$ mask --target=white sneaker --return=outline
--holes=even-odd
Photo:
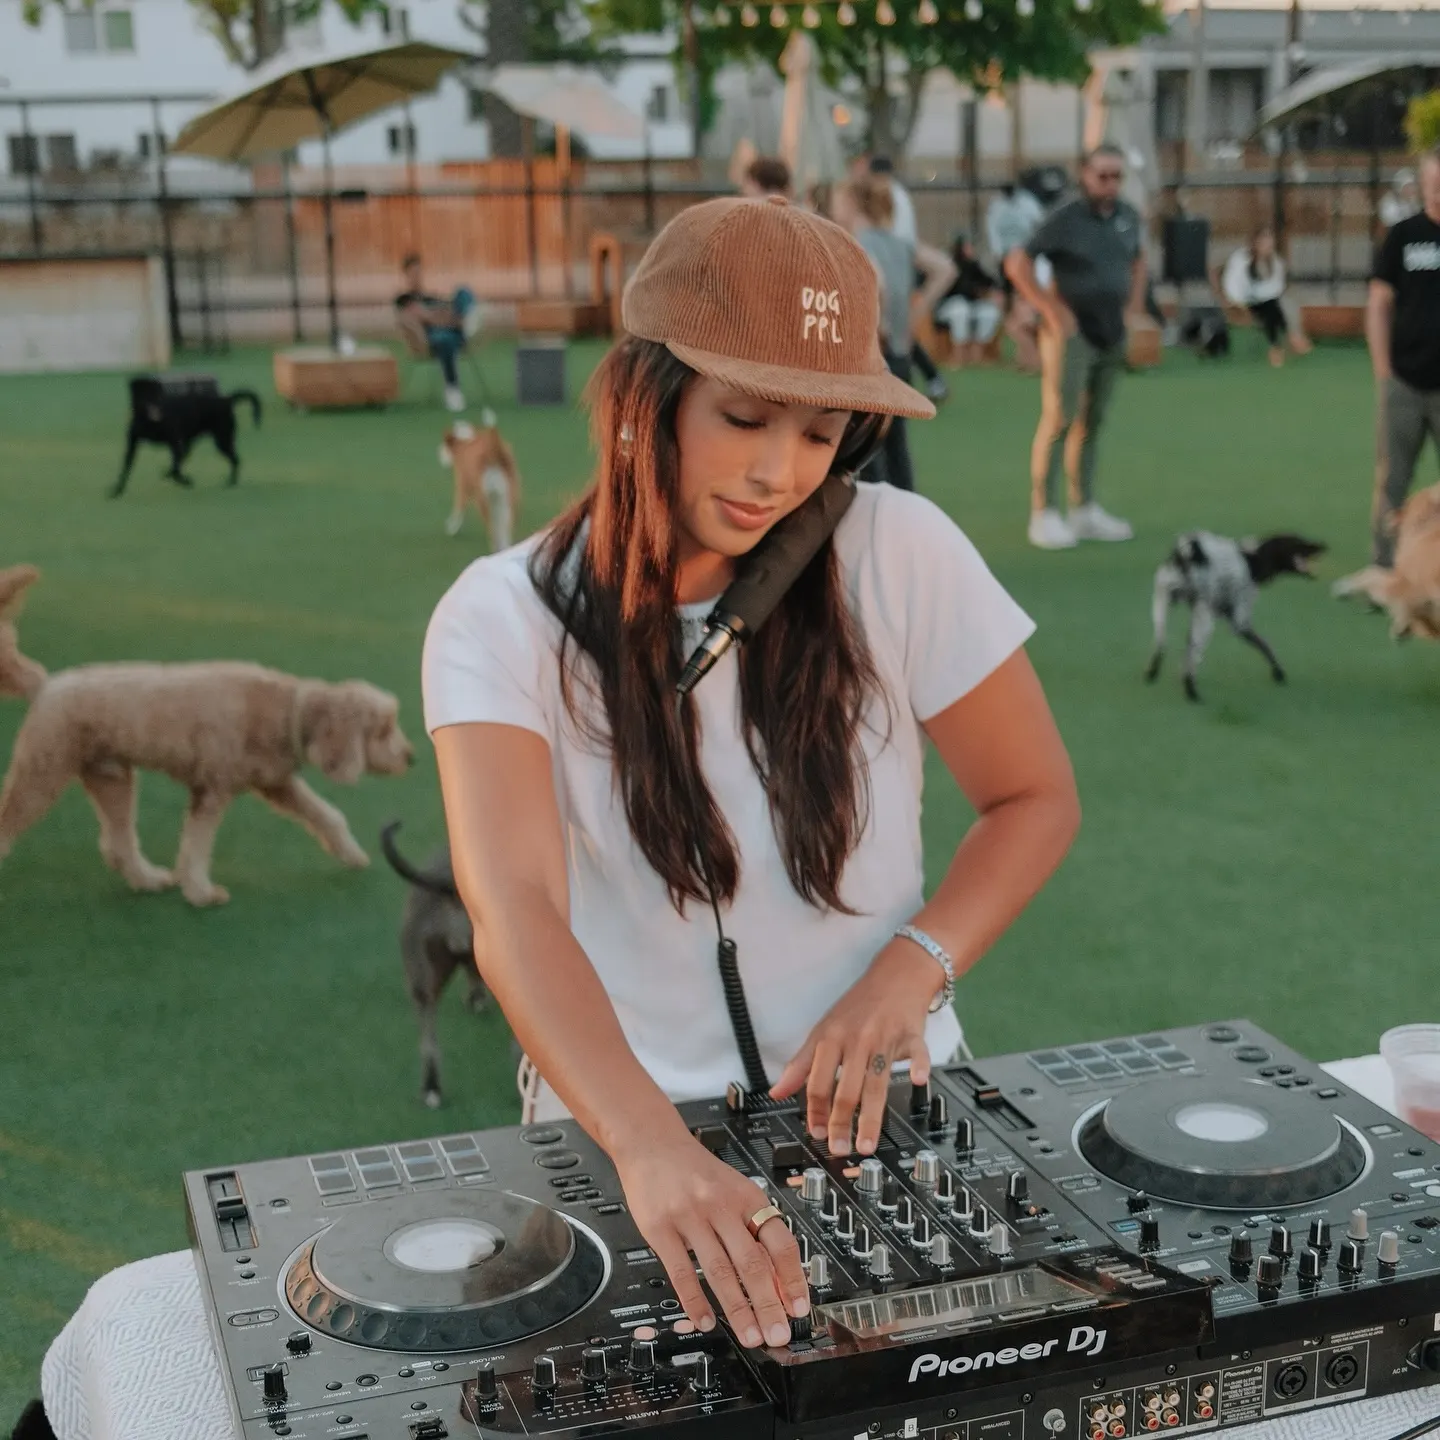
[[[1092,502],[1072,510],[1069,518],[1071,528],[1076,539],[1114,542],[1127,541],[1133,538],[1133,529],[1127,521],[1110,515],[1098,503]]]
[[[446,385],[444,392],[444,401],[448,410],[458,413],[466,408],[466,402],[463,392],[456,386]]]
[[[1077,542],[1068,520],[1056,509],[1047,508],[1031,514],[1027,533],[1030,544],[1040,549],[1053,550],[1073,548]]]

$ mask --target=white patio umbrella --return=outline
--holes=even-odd
[[[845,164],[837,128],[833,122],[831,105],[822,85],[816,48],[810,36],[800,29],[792,31],[781,57],[781,67],[786,76],[780,137],[780,154],[790,168],[796,197],[804,197],[815,183],[839,181],[845,174]]]
[[[1440,53],[1412,52],[1408,54],[1375,57],[1312,71],[1281,91],[1260,111],[1255,124],[1256,130],[1275,124],[1324,99],[1385,75],[1414,69],[1440,66]]]
[[[478,78],[481,86],[501,97],[516,113],[547,121],[558,128],[591,136],[631,140],[644,138],[645,129],[642,117],[619,101],[595,76],[565,64],[503,64]]]
[[[413,40],[378,47],[370,44],[321,48],[312,54],[282,52],[248,76],[244,88],[190,120],[171,147],[171,153],[191,154],[235,162],[286,150],[308,139],[321,139],[324,159],[324,211],[328,302],[331,346],[338,343],[339,329],[335,283],[330,138],[337,130],[436,87],[444,73],[472,56],[465,51],[424,41]]]

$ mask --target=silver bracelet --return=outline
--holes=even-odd
[[[915,926],[907,923],[900,926],[893,932],[894,937],[908,939],[921,948],[939,964],[944,973],[944,984],[928,1008],[928,1013],[935,1013],[953,1003],[955,988],[955,974],[953,960],[945,949],[927,933]]]

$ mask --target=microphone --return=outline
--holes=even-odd
[[[830,536],[855,498],[855,483],[851,474],[835,474],[831,476],[792,514],[775,526],[744,559],[740,570],[707,617],[705,637],[688,659],[675,689],[680,697],[685,696],[734,644],[744,642],[759,628]]]

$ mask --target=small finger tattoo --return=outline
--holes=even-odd
[[[873,1073],[878,1076],[883,1074],[888,1066],[888,1062],[886,1056],[881,1053],[877,1053],[871,1057],[870,1068]]]

